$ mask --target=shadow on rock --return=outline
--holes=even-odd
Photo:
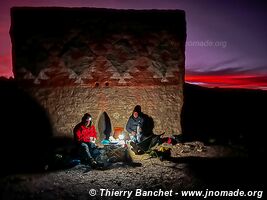
[[[44,109],[31,97],[25,92],[19,88],[14,80],[4,79],[0,79],[0,92],[1,96],[0,100],[1,112],[0,118],[1,124],[1,129],[0,133],[1,137],[0,144],[1,168],[1,175],[20,172],[30,172],[39,170],[43,167],[45,154],[46,154],[48,141],[52,134],[51,124]]]

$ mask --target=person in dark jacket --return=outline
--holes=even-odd
[[[130,116],[126,125],[126,129],[129,133],[130,137],[133,142],[137,143],[141,142],[143,133],[142,129],[143,127],[144,120],[142,116],[141,110],[141,106],[137,105],[134,109],[132,115]]]

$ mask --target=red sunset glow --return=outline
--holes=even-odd
[[[209,87],[214,87],[233,88],[231,87],[238,88],[248,88],[253,89],[257,88],[260,89],[267,90],[267,76],[248,75],[244,75],[240,74],[242,75],[186,75],[185,80],[186,78],[186,83],[187,82],[204,86]]]

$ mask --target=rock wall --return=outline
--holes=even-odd
[[[142,109],[142,112],[152,117],[154,124],[154,133],[160,133],[165,132],[170,134],[173,133],[179,134],[181,130],[180,123],[180,115],[182,103],[181,92],[178,87],[174,86],[163,87],[155,86],[140,88],[133,87],[131,88],[98,88],[76,87],[52,88],[41,88],[31,89],[31,92],[38,100],[47,111],[53,123],[54,132],[62,136],[71,136],[73,127],[81,120],[83,113],[90,112],[93,117],[93,122],[97,127],[99,118],[103,112],[106,112],[111,121],[111,124],[114,132],[114,127],[125,127],[128,119],[136,105],[140,105]]]
[[[17,82],[24,88],[46,109],[53,125],[55,135],[61,135],[70,136],[73,126],[80,121],[81,116],[87,111],[93,115],[96,126],[102,113],[107,112],[113,127],[124,127],[135,106],[140,104],[143,112],[152,117],[155,123],[154,132],[158,133],[165,132],[171,134],[177,134],[181,133],[180,120],[180,115],[183,102],[183,89],[185,56],[184,56],[186,33],[184,12],[179,10],[122,10],[86,8],[11,8],[12,23],[11,31],[13,58],[13,69]]]

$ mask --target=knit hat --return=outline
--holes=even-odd
[[[140,105],[136,105],[133,111],[133,112],[137,112],[139,115],[141,112],[141,106]]]

